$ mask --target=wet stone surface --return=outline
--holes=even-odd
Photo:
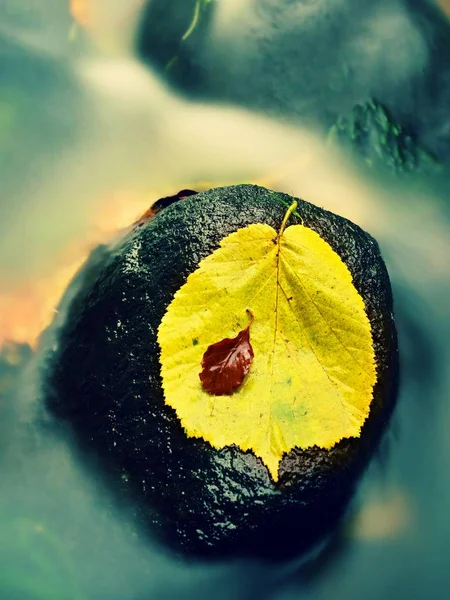
[[[389,277],[374,239],[349,221],[301,200],[297,209],[307,226],[318,232],[342,258],[352,274],[355,286],[364,300],[372,328],[378,375],[370,414],[359,439],[345,439],[329,451],[314,447],[306,450],[293,449],[281,460],[279,482],[274,484],[260,459],[233,446],[218,451],[201,439],[187,438],[173,409],[165,404],[161,384],[157,331],[160,322],[175,293],[203,259],[214,251],[225,236],[249,224],[263,222],[278,230],[286,209],[263,187],[244,185],[215,189],[185,198],[161,210],[153,219],[135,228],[116,244],[97,252],[78,277],[79,292],[71,295],[67,320],[60,329],[58,342],[48,357],[44,393],[46,402],[56,420],[73,430],[81,450],[98,458],[113,489],[132,503],[139,522],[172,548],[190,555],[221,556],[229,554],[286,557],[308,550],[336,525],[354,491],[355,485],[383,433],[395,401],[397,386],[397,345]],[[287,203],[293,200],[285,194],[279,194]],[[300,221],[292,216],[290,224]]]

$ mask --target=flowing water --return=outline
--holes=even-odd
[[[405,113],[435,154],[446,162],[450,112],[440,94],[422,94],[420,74],[431,65],[433,30],[419,18],[416,8],[424,2],[360,2],[256,0],[216,0],[220,8],[197,55],[214,75],[210,88],[196,84],[196,93],[172,89],[155,69],[138,61],[132,39],[141,15],[141,0],[91,1],[97,12],[86,27],[73,25],[63,1],[0,1],[1,66],[0,143],[0,600],[143,600],[206,598],[256,600],[333,599],[442,599],[450,593],[450,519],[446,513],[450,502],[450,350],[449,177],[444,168],[430,174],[394,174],[353,161],[324,144],[323,129],[336,113],[375,93],[384,101],[401,104],[399,86],[404,90]],[[94,466],[81,461],[70,439],[59,432],[43,408],[39,392],[43,352],[54,340],[55,327],[64,320],[64,305],[54,312],[55,301],[91,248],[131,223],[154,199],[185,187],[202,187],[246,181],[291,193],[352,219],[378,240],[392,280],[401,356],[401,385],[396,411],[378,452],[362,480],[344,523],[323,552],[306,563],[266,564],[248,560],[209,563],[187,562],[173,557],[132,527],[127,511],[113,502]],[[334,45],[346,56],[360,55],[350,66],[345,85],[330,77]],[[54,317],[56,321],[37,345],[36,334]],[[261,40],[271,40],[270,61],[262,53]],[[295,56],[288,44],[303,39]],[[359,68],[371,75],[361,81]],[[346,25],[333,28],[333,18]]]

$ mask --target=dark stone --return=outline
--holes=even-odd
[[[142,21],[138,29],[136,44],[138,53],[148,59],[154,68],[160,71],[171,82],[191,91],[196,90],[200,92],[203,88],[207,73],[198,54],[199,45],[207,34],[215,8],[215,3],[208,0],[176,0],[170,3],[159,0],[155,2],[147,2],[143,14]]]
[[[408,173],[435,173],[443,168],[430,153],[418,143],[414,134],[394,120],[388,109],[378,102],[372,100],[365,103],[356,105],[349,116],[340,117],[329,132],[329,142],[345,146],[371,166],[386,167],[397,174]]]
[[[243,185],[206,191],[174,203],[95,258],[69,308],[68,317],[59,334],[59,341],[49,360],[44,392],[52,413],[72,427],[82,448],[99,457],[117,489],[129,493],[141,521],[173,548],[195,555],[247,554],[282,557],[304,552],[334,527],[346,507],[357,480],[377,444],[388,421],[395,400],[397,381],[397,346],[389,278],[376,242],[357,226],[343,218],[300,200],[298,210],[306,225],[317,231],[345,261],[353,276],[355,285],[364,300],[372,327],[378,372],[370,414],[359,439],[345,439],[329,451],[314,447],[307,450],[294,449],[281,460],[279,484],[274,484],[261,460],[232,446],[218,451],[202,440],[187,438],[173,410],[165,404],[161,387],[157,328],[174,295],[202,260],[216,249],[223,237],[252,223],[265,222],[278,229],[286,209],[266,188]],[[293,199],[279,194],[289,204]]]
[[[181,40],[193,18],[195,3],[191,0],[148,0],[136,41],[137,54],[162,72],[167,81],[182,91],[200,98],[236,104],[284,119],[292,120],[327,131],[342,115],[348,115],[354,107],[374,97],[391,111],[396,121],[403,124],[425,148],[442,163],[450,165],[450,132],[448,107],[450,103],[450,22],[436,4],[427,0],[350,0],[335,2],[328,0],[300,1],[264,0],[256,3],[246,0],[224,9],[226,3],[202,0],[196,26],[188,38]]]

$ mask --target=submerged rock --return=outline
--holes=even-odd
[[[357,156],[361,157],[370,165],[388,168],[399,174],[412,172],[433,173],[438,171],[442,167],[428,151],[419,144],[412,133],[405,128],[395,122],[388,110],[382,105],[372,100],[354,107],[349,117],[341,117],[329,131],[329,139],[331,143],[339,143],[351,149]]]
[[[378,375],[369,417],[359,438],[344,439],[329,451],[313,447],[306,450],[294,449],[282,458],[276,485],[259,457],[233,446],[217,450],[201,439],[187,437],[173,409],[165,404],[161,383],[157,329],[174,295],[203,258],[211,254],[225,236],[252,223],[266,223],[278,230],[286,209],[268,190],[257,186],[245,185],[210,190],[181,200],[160,211],[155,217],[139,226],[86,267],[87,276],[70,304],[67,320],[59,332],[59,340],[49,360],[45,389],[47,405],[56,417],[69,423],[82,447],[100,458],[113,486],[131,497],[140,520],[172,548],[196,555],[246,554],[277,557],[298,554],[308,549],[333,528],[347,506],[357,480],[379,440],[394,405],[397,381],[397,345],[388,275],[375,241],[357,226],[343,218],[300,200],[298,210],[306,226],[318,232],[342,258],[353,276],[354,285],[364,300],[372,330]],[[283,193],[278,195],[289,204],[293,199]],[[294,216],[290,224],[300,221]]]

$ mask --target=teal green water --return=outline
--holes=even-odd
[[[68,244],[95,238],[95,225],[108,204],[101,203],[118,190],[137,195],[173,185],[173,192],[194,180],[220,181],[261,180],[268,174],[279,177],[272,186],[321,204],[354,220],[378,238],[393,284],[402,366],[399,401],[390,427],[363,480],[344,524],[324,552],[304,566],[298,561],[277,566],[245,561],[208,564],[186,563],[172,557],[131,526],[130,507],[118,508],[93,465],[82,463],[70,439],[57,430],[43,408],[39,393],[43,350],[32,354],[26,347],[0,354],[0,599],[11,600],[161,600],[201,598],[264,600],[442,599],[450,592],[448,548],[450,543],[450,440],[449,177],[445,169],[401,172],[372,160],[331,156],[320,140],[337,115],[366,100],[369,92],[388,105],[405,127],[416,130],[424,147],[446,162],[450,113],[432,79],[420,79],[425,68],[432,72],[428,44],[435,30],[418,17],[416,2],[371,3],[370,12],[351,2],[279,2],[264,0],[257,11],[250,2],[221,4],[206,39],[190,36],[197,63],[202,59],[209,76],[196,81],[195,93],[181,80],[178,89],[167,88],[153,67],[141,65],[121,41],[121,28],[110,34],[100,52],[79,31],[74,42],[69,17],[61,2],[7,2],[0,2],[0,170],[0,293],[6,294],[21,282],[32,281],[54,268]],[[348,61],[347,79],[329,77],[339,47],[341,57],[364,51],[364,62]],[[301,34],[311,45],[300,46],[309,58],[314,44],[321,49],[309,62],[290,45]],[[65,318],[63,310],[41,344],[42,349],[54,342],[55,327]],[[109,8],[120,12],[124,5],[117,0]],[[262,60],[268,43],[272,60]],[[308,84],[303,91],[299,85],[302,76]]]

